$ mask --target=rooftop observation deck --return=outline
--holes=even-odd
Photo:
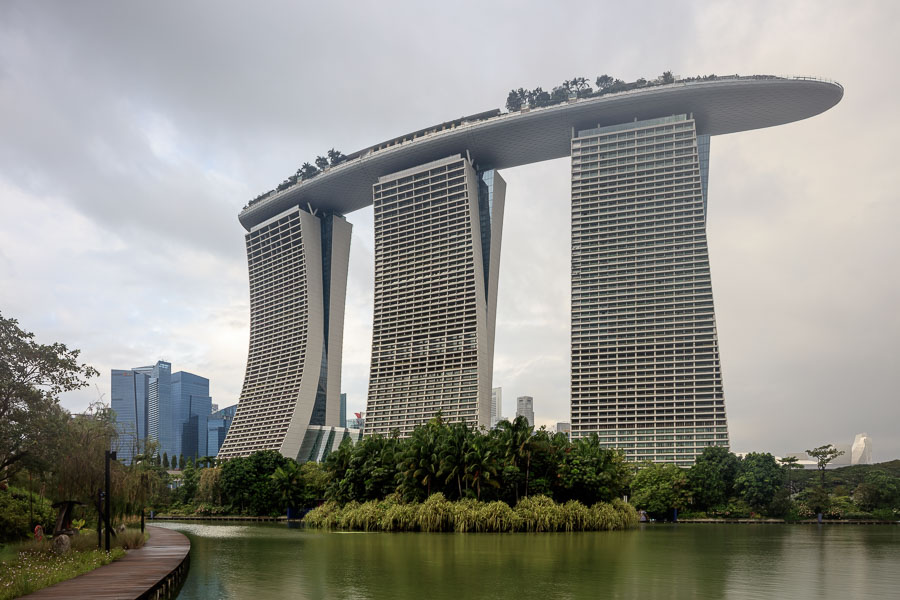
[[[738,76],[710,80],[684,81],[579,99],[551,106],[501,114],[499,110],[485,112],[417,131],[350,154],[345,162],[329,168],[318,175],[253,203],[240,213],[239,220],[248,231],[254,226],[294,206],[310,204],[313,208],[346,214],[370,205],[372,201],[372,186],[379,177],[454,154],[469,154],[480,167],[502,169],[569,156],[573,131],[676,114],[693,113],[700,134],[719,135],[786,124],[820,114],[838,103],[843,95],[843,88],[836,82],[810,77]]]

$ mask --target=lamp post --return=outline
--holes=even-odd
[[[116,460],[116,452],[107,450],[105,453],[105,506],[104,510],[105,514],[106,529],[105,536],[105,548],[108,553],[110,550],[111,521],[110,517],[111,509],[111,489],[110,464],[112,460]]]

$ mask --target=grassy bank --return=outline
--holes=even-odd
[[[361,503],[351,502],[341,506],[334,502],[328,502],[309,512],[303,520],[309,527],[369,531],[483,532],[607,531],[634,527],[638,521],[638,515],[633,507],[619,500],[608,503],[598,503],[589,507],[576,501],[558,504],[546,496],[535,496],[523,499],[513,508],[501,501],[483,502],[470,499],[451,502],[438,492],[421,503],[405,503],[390,499]]]
[[[110,563],[125,556],[126,549],[137,548],[142,546],[146,538],[139,530],[130,529],[113,539],[113,546],[109,553],[97,549],[96,532],[87,531],[71,538],[71,551],[64,555],[58,555],[52,552],[52,540],[32,541],[4,546],[0,551],[0,600],[6,600],[28,594],[55,584],[78,576]]]

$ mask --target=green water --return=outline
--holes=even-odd
[[[237,598],[259,600],[271,598],[412,599],[510,598],[515,600],[569,598],[739,598],[832,598],[846,600],[874,598],[900,598],[900,526],[794,525],[651,525],[630,532],[555,534],[401,534],[320,532],[272,524],[226,524],[166,523],[170,527],[186,533],[192,542],[190,572],[179,599]]]

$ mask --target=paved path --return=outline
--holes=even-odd
[[[179,567],[188,555],[190,548],[190,543],[186,536],[176,531],[159,527],[149,526],[150,538],[142,548],[130,551],[121,559],[73,579],[61,582],[24,597],[31,599],[65,599],[80,598],[133,600],[144,597],[153,597],[146,594],[160,583],[168,578],[171,573]]]

